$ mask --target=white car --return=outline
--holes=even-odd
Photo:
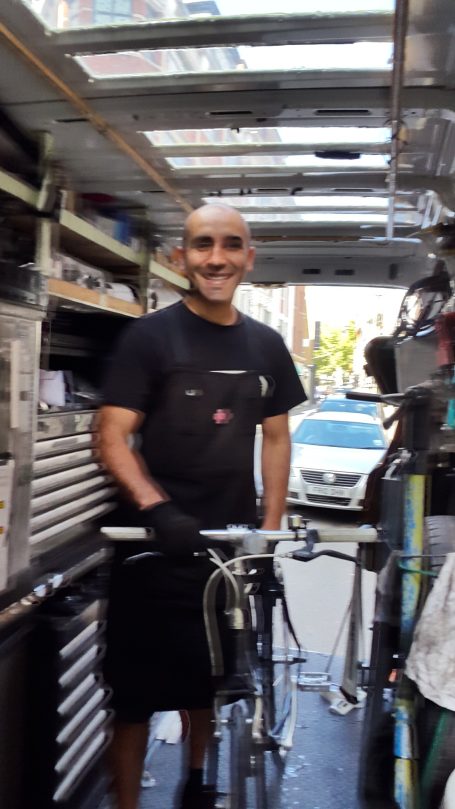
[[[288,503],[337,509],[362,510],[368,475],[382,459],[388,446],[387,437],[380,421],[368,415],[348,412],[318,412],[305,417],[292,434],[291,470],[288,487]]]

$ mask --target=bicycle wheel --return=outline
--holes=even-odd
[[[394,665],[393,656],[398,640],[396,628],[383,622],[378,622],[374,625],[370,670],[373,681],[369,684],[363,724],[358,777],[358,792],[362,807],[371,809],[396,806],[393,795],[394,789],[394,766],[393,745],[394,723],[392,713],[393,701],[389,695],[390,687],[389,677]]]
[[[232,706],[230,720],[230,760],[229,809],[267,809],[267,798],[265,766],[263,745],[253,740],[252,735],[254,700],[241,700]]]
[[[247,701],[243,700],[232,705],[229,723],[230,732],[229,803],[229,809],[247,809],[247,779],[250,774],[250,758],[252,713],[249,709]]]

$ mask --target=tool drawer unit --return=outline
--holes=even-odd
[[[116,488],[97,460],[94,452],[96,411],[91,410],[38,414],[34,454],[30,532],[32,551],[47,541],[58,542],[59,537],[71,529],[77,528],[98,518],[114,508],[112,501]]]
[[[104,649],[104,599],[98,597],[93,584],[78,583],[64,588],[40,609],[31,645],[30,674],[33,679],[30,690],[31,700],[30,723],[30,806],[36,805],[43,809],[58,807],[66,809],[79,809],[95,806],[93,795],[100,787],[100,761],[110,739],[111,712],[108,707],[109,693],[102,680],[101,665]]]

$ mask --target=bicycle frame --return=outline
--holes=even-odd
[[[403,545],[402,550],[403,559],[413,559],[412,570],[402,569],[399,655],[403,661],[407,657],[411,643],[416,620],[421,590],[421,577],[420,572],[424,547],[424,525],[427,485],[427,455],[429,443],[429,410],[430,400],[428,394],[420,399],[416,398],[415,407],[411,407],[406,419],[406,451],[409,455],[404,481]],[[394,788],[394,796],[399,809],[419,809],[418,756],[415,725],[416,721],[415,689],[404,677],[398,691],[395,709],[394,744],[395,767]]]
[[[237,635],[240,653],[239,660],[248,660],[248,652],[242,659],[246,609],[245,594],[239,585],[235,573],[244,562],[274,558],[275,553],[267,553],[280,541],[287,540],[306,541],[306,547],[294,553],[286,552],[275,556],[292,557],[307,561],[325,554],[352,561],[356,559],[334,550],[313,552],[314,542],[377,542],[377,531],[370,527],[351,529],[321,529],[301,528],[296,524],[292,530],[267,531],[253,530],[240,526],[232,526],[225,530],[215,531],[201,531],[202,535],[234,547],[236,556],[225,562],[210,549],[209,553],[217,567],[209,579],[204,592],[204,611],[213,671],[217,675],[222,674],[221,647],[210,615],[214,612],[216,589],[224,574],[230,585],[227,589],[227,609],[232,619],[232,626],[239,631]],[[283,755],[292,747],[293,734],[297,718],[297,678],[288,678],[289,698],[283,713],[284,720],[271,727],[267,720],[268,697],[253,660],[250,669],[237,671],[239,688],[221,691],[215,705],[215,741],[220,741],[225,721],[221,716],[221,708],[230,697],[236,699],[232,716],[232,730],[238,735],[230,741],[234,746],[232,755],[240,755],[246,758],[240,765],[229,801],[229,809],[246,809],[246,790],[241,781],[250,776],[254,776],[255,809],[266,809],[267,801],[265,783],[264,754],[266,750]],[[152,534],[147,528],[112,528],[101,529],[106,538],[120,540],[149,540]],[[216,783],[217,762],[213,750],[209,755],[211,782]],[[127,561],[131,563],[151,555],[147,552],[129,557]],[[299,661],[299,657],[291,661],[285,653],[285,666]],[[251,678],[242,684],[240,678],[251,673]],[[245,744],[239,739],[243,731],[246,736]]]
[[[410,648],[417,616],[421,592],[421,571],[424,548],[424,525],[428,477],[428,452],[430,444],[430,419],[431,391],[426,387],[416,387],[408,390],[401,398],[400,410],[404,418],[404,448],[401,452],[401,458],[404,468],[403,495],[403,519],[401,545],[401,556],[403,560],[412,559],[412,569],[402,565],[398,656],[398,666],[402,666]],[[420,809],[416,722],[415,688],[403,674],[398,687],[394,707],[394,732],[393,736],[394,778],[393,793],[398,809]],[[373,396],[368,398],[379,400],[389,398]],[[356,398],[356,394],[350,394],[350,398]]]

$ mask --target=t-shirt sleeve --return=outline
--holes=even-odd
[[[292,358],[281,336],[277,335],[277,341],[273,348],[274,369],[273,374],[275,385],[274,394],[267,400],[264,413],[265,418],[282,414],[287,412],[307,399],[305,391],[298,375]]]
[[[110,358],[105,372],[103,388],[103,404],[112,405],[145,413],[149,409],[151,400],[158,385],[161,372],[161,366],[150,340],[145,335],[142,323],[138,321],[123,332],[115,350]]]

